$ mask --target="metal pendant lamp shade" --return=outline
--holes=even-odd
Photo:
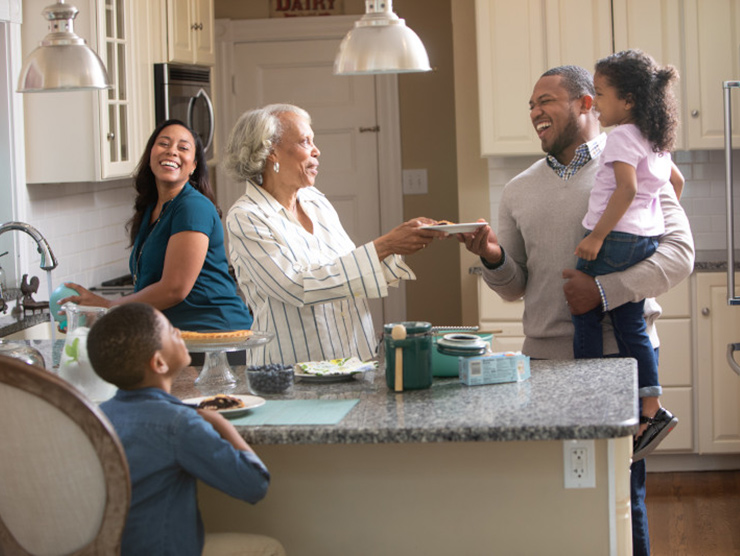
[[[87,45],[85,40],[74,33],[73,22],[78,13],[77,7],[65,4],[63,0],[59,0],[56,4],[46,7],[41,14],[49,21],[49,32],[36,49],[26,59],[19,77],[18,92],[22,93],[106,89],[112,88],[104,64],[94,51]]]
[[[405,21],[392,12],[392,0],[366,0],[366,14],[358,21],[341,42],[334,64],[334,75],[353,75],[420,72],[431,70],[427,53],[423,44],[416,33],[405,25]]]

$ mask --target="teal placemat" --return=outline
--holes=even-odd
[[[358,402],[358,399],[327,400],[317,399],[308,399],[306,400],[269,400],[262,406],[251,410],[249,414],[232,420],[233,425],[330,425],[339,423]]]

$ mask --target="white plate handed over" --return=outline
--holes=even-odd
[[[478,228],[488,224],[485,222],[472,222],[474,223],[444,224],[422,226],[421,229],[426,229],[445,232],[452,234],[461,233],[466,233],[475,232]]]
[[[237,395],[227,394],[228,396],[239,399],[244,403],[244,407],[217,410],[226,418],[235,418],[244,415],[250,410],[261,406],[265,404],[265,399],[257,396],[247,395]],[[197,406],[201,402],[215,396],[205,396],[203,397],[191,398],[182,400],[185,404]]]

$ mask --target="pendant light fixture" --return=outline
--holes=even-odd
[[[353,75],[418,72],[431,71],[428,56],[424,46],[416,33],[405,25],[405,21],[397,16],[392,9],[392,0],[366,0],[366,13],[354,26],[342,40],[334,64],[334,75]]]
[[[64,0],[59,0],[54,4],[45,8],[42,13],[49,23],[49,32],[39,45],[26,59],[20,74],[18,92],[22,93],[106,89],[112,88],[111,84],[102,61],[80,36],[74,33],[74,20],[79,10],[74,6],[65,4]]]

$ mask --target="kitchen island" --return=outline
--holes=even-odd
[[[526,382],[467,387],[452,379],[435,379],[431,389],[394,393],[387,388],[381,371],[373,371],[347,382],[335,384],[306,383],[299,380],[288,394],[264,397],[270,399],[358,399],[356,406],[336,425],[237,426],[240,433],[256,450],[271,470],[272,480],[267,499],[252,507],[200,484],[200,504],[207,530],[259,532],[281,539],[289,554],[301,556],[544,554],[592,555],[631,554],[629,503],[629,470],[632,436],[638,428],[636,363],[630,359],[606,359],[578,361],[532,361],[532,376]],[[564,440],[594,439],[595,488],[564,489]],[[199,369],[189,368],[178,380],[172,393],[183,399],[213,393],[198,391],[193,384]],[[231,393],[248,393],[242,368],[236,369],[240,381]]]

